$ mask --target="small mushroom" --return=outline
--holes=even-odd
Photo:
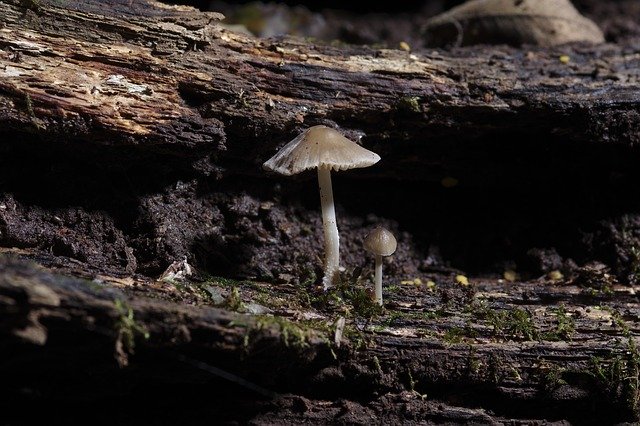
[[[335,130],[326,126],[318,125],[306,130],[291,141],[262,166],[267,170],[288,176],[296,174],[309,169],[317,168],[321,202],[325,245],[325,254],[323,283],[325,291],[332,286],[336,278],[339,266],[339,237],[336,220],[330,170],[343,170],[368,167],[378,162],[381,157],[351,141]]]
[[[364,246],[365,250],[374,254],[375,256],[375,276],[374,280],[375,286],[375,300],[381,307],[383,303],[382,292],[382,257],[392,255],[396,250],[397,246],[397,242],[393,234],[388,230],[380,226],[377,227],[366,236],[364,240]]]

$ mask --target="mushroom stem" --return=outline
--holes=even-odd
[[[330,167],[318,167],[318,175],[321,203],[325,244],[325,255],[323,285],[325,290],[333,286],[339,266],[339,237],[336,219],[330,172]]]
[[[374,279],[375,289],[375,301],[381,306],[383,305],[382,292],[382,255],[375,255],[375,275]]]

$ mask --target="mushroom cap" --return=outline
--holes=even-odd
[[[382,227],[378,226],[367,235],[364,240],[364,249],[376,255],[385,256],[390,256],[396,251],[397,245],[396,239],[390,231]]]
[[[380,156],[362,147],[356,143],[346,138],[337,131],[326,126],[318,125],[307,129],[287,144],[276,154],[262,165],[265,169],[289,176],[312,168],[326,168],[337,170],[368,167],[380,161]]]

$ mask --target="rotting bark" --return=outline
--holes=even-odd
[[[333,312],[295,309],[296,293],[288,286],[273,286],[256,283],[237,283],[242,303],[254,303],[261,291],[268,289],[274,316],[237,314],[227,310],[148,299],[139,293],[165,298],[195,291],[165,283],[134,280],[134,284],[107,277],[92,281],[68,278],[5,256],[0,259],[0,313],[2,317],[2,363],[4,399],[20,403],[39,398],[46,403],[58,400],[50,394],[54,390],[68,405],[81,396],[88,410],[104,398],[125,406],[128,420],[163,418],[165,411],[145,412],[144,417],[125,401],[136,396],[121,386],[151,394],[160,407],[167,399],[178,405],[203,400],[200,391],[219,402],[198,408],[197,413],[221,419],[250,420],[259,423],[285,419],[292,423],[345,421],[360,423],[372,415],[383,421],[472,421],[485,422],[534,419],[559,420],[598,424],[631,419],[637,415],[639,354],[635,345],[640,316],[635,296],[627,287],[613,286],[609,295],[588,293],[578,285],[561,285],[540,281],[512,287],[507,295],[503,285],[488,281],[474,283],[473,289],[450,284],[441,285],[437,292],[425,291],[421,286],[409,285],[395,291],[386,313],[370,322],[349,316],[340,347],[335,344]],[[224,283],[209,282],[209,288],[231,291]],[[18,393],[19,388],[38,393],[39,397]],[[170,388],[186,389],[186,395],[175,395]],[[288,304],[277,306],[276,299],[290,299]],[[523,318],[511,318],[511,312],[523,312]],[[316,311],[313,321],[301,319]],[[508,314],[499,322],[498,313]],[[100,383],[99,391],[89,390]]]
[[[190,10],[161,15],[162,9],[140,2],[126,15],[96,16],[97,10],[119,11],[125,4],[84,2],[71,11],[63,3],[43,4],[34,10],[19,6],[20,2],[2,3],[3,129],[27,128],[42,135],[72,135],[76,143],[131,146],[176,154],[226,151],[245,169],[255,169],[256,162],[283,140],[282,135],[301,125],[319,121],[338,122],[345,130],[365,133],[364,143],[371,146],[386,140],[413,141],[487,132],[492,128],[545,128],[571,134],[570,139],[608,142],[611,125],[628,126],[628,131],[614,137],[621,144],[637,144],[638,56],[621,45],[570,46],[555,50],[519,50],[500,47],[410,53],[392,49],[382,50],[354,46],[334,47],[294,39],[262,40],[229,31],[215,24],[218,14],[195,14]],[[571,58],[570,66],[557,60],[561,52]]]
[[[216,25],[219,15],[125,0],[112,2],[0,2],[0,245],[67,273],[97,280],[99,285],[67,278],[11,261],[3,261],[0,282],[2,368],[12,384],[6,388],[8,401],[66,403],[81,395],[99,409],[102,395],[133,413],[140,412],[130,399],[141,389],[159,401],[172,402],[174,385],[184,392],[190,411],[233,418],[239,413],[256,422],[288,420],[363,422],[374,415],[383,421],[492,421],[533,419],[591,421],[629,420],[637,416],[637,300],[632,282],[638,278],[639,202],[627,195],[637,190],[639,62],[635,49],[625,45],[573,45],[549,50],[483,46],[449,51],[404,51],[353,46],[333,46],[296,39],[262,40],[231,32]],[[385,270],[392,285],[387,312],[370,323],[351,313],[342,347],[331,347],[333,323],[343,312],[307,304],[285,307],[302,297],[320,271],[320,218],[308,182],[264,179],[260,164],[302,128],[315,124],[335,125],[384,157],[380,167],[339,177],[336,193],[345,264],[352,267],[363,263],[359,242],[371,225],[384,224],[400,237],[398,252]],[[196,284],[174,285],[148,279],[185,255],[205,273],[256,278],[293,284],[237,283],[241,303],[255,302],[261,287],[274,316],[267,321],[191,304],[213,305]],[[513,261],[525,280],[559,269],[574,281],[531,280],[514,284],[496,280]],[[209,371],[203,380],[200,361],[286,397],[273,400]],[[454,285],[457,268],[489,272],[488,279],[472,279],[473,291]],[[623,285],[598,267],[578,269],[578,264],[598,259],[612,267]],[[288,341],[287,332],[312,328],[317,339]],[[559,302],[573,321],[573,330],[560,328]],[[461,183],[452,193],[441,187],[440,179],[453,176]],[[303,322],[305,311],[321,316],[318,323]],[[284,333],[281,316],[298,325]],[[413,287],[397,283],[414,278],[424,283]],[[436,281],[438,291],[426,291],[426,280]],[[221,404],[208,407],[213,391]],[[247,330],[259,322],[246,345]],[[157,417],[178,415],[159,409]]]

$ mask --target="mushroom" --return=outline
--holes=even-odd
[[[383,303],[382,294],[382,257],[392,255],[396,250],[397,246],[397,242],[393,234],[388,230],[380,226],[378,226],[365,237],[364,242],[364,249],[369,252],[373,253],[375,256],[375,276],[374,280],[375,286],[375,300],[381,307]]]
[[[336,220],[330,170],[343,170],[368,167],[378,162],[381,157],[351,141],[335,130],[326,126],[318,125],[307,129],[287,144],[276,154],[264,163],[263,167],[267,170],[288,176],[296,174],[309,169],[317,168],[321,202],[325,245],[325,252],[323,284],[325,291],[334,284],[339,266],[339,237]]]

